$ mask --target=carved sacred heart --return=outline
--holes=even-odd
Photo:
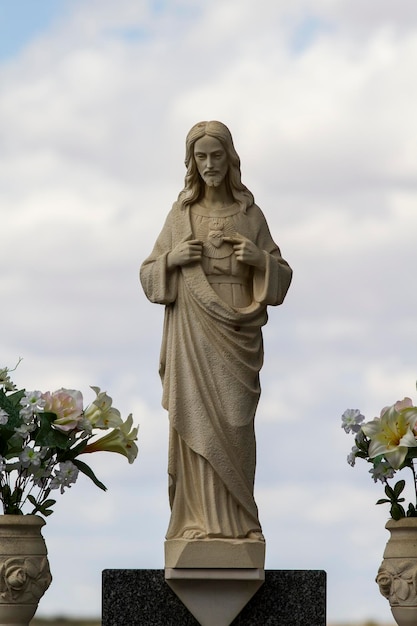
[[[224,233],[224,225],[225,227],[224,221],[217,218],[210,219],[209,226],[208,239],[212,245],[218,248],[222,245],[223,241]]]

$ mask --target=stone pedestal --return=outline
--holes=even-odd
[[[170,588],[165,580],[164,570],[103,570],[103,585],[102,626],[198,626],[198,622]],[[274,626],[326,626],[326,573],[322,571],[286,570],[266,570],[265,575],[265,582],[233,621],[232,626],[259,626],[263,625]]]
[[[241,568],[237,569],[217,568],[165,568],[165,578],[167,583],[201,626],[229,626],[235,618],[258,590],[264,582],[265,574],[263,569],[247,569]]]
[[[165,568],[225,568],[232,569],[247,568],[263,569],[265,560],[265,542],[250,540],[217,539],[188,541],[183,539],[173,539],[165,542]]]
[[[165,541],[165,580],[201,626],[229,626],[235,618],[258,590],[264,582],[265,542],[251,539],[212,539],[192,540],[177,539]]]

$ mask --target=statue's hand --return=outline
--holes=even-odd
[[[266,266],[265,261],[265,254],[256,244],[242,235],[238,234],[234,237],[224,237],[223,241],[231,243],[233,246],[235,256],[237,260],[248,265],[254,266],[260,269],[265,269]]]
[[[182,242],[175,247],[167,256],[167,263],[168,269],[172,269],[176,267],[180,267],[200,260],[202,255],[202,242],[199,240],[190,240],[188,241]]]

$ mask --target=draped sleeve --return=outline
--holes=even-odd
[[[279,248],[272,238],[269,228],[263,213],[257,205],[254,204],[248,208],[246,213],[241,213],[237,218],[237,230],[252,241],[263,251],[265,258],[265,269],[254,268],[253,279],[253,300],[259,304],[266,306],[270,305],[274,306],[282,304],[291,283],[292,277],[292,270],[288,263],[283,259]]]
[[[147,297],[151,302],[161,304],[171,304],[176,300],[178,287],[178,269],[167,270],[167,257],[175,245],[174,238],[174,234],[175,204],[167,217],[166,221],[150,255],[143,263],[140,270],[140,278],[144,292]]]

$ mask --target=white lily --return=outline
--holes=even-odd
[[[106,451],[119,453],[127,457],[129,463],[133,463],[138,453],[138,448],[134,442],[137,440],[138,426],[132,429],[133,419],[131,413],[126,420],[119,426],[103,437],[90,444],[88,444],[82,453],[87,453],[99,451]]]
[[[119,410],[112,406],[112,399],[106,392],[102,392],[99,387],[94,386],[90,387],[96,392],[96,398],[90,406],[84,411],[84,418],[90,422],[93,428],[105,429],[118,427],[123,423],[120,412]]]
[[[409,406],[406,398],[405,400],[383,410],[381,417],[362,425],[362,430],[370,440],[369,451],[369,457],[372,459],[377,457],[383,455],[389,464],[395,469],[399,469],[403,463],[410,447],[417,447],[417,442],[416,437],[413,431],[415,427],[417,419],[417,409]]]

